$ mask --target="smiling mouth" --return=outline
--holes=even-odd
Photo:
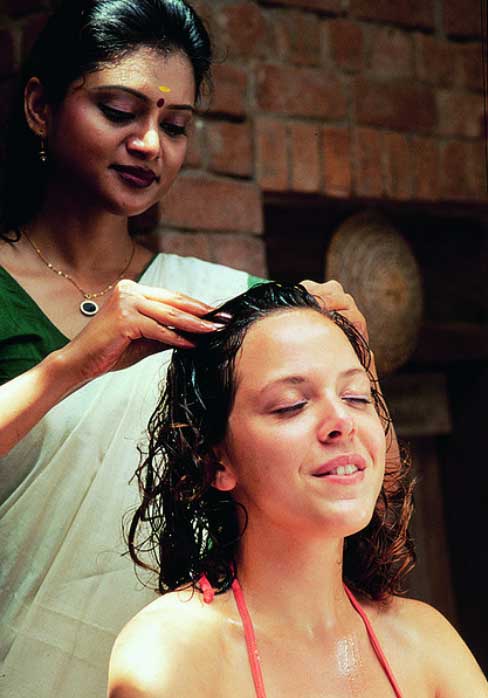
[[[339,476],[346,477],[355,475],[356,473],[364,471],[367,465],[365,459],[360,455],[356,453],[350,454],[343,454],[331,459],[317,468],[312,474],[314,477],[323,478],[329,476]]]
[[[359,467],[353,464],[348,464],[346,465],[341,465],[334,469],[327,472],[318,474],[314,474],[315,477],[326,477],[330,475],[337,475],[344,476],[351,475],[361,470]]]
[[[144,168],[118,165],[112,165],[111,168],[115,170],[123,180],[125,182],[138,188],[146,188],[155,182],[159,182],[159,178],[150,170]]]

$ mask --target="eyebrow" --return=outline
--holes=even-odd
[[[299,385],[308,382],[308,378],[301,375],[290,375],[272,381],[265,385],[259,392],[260,396],[262,394],[270,388],[276,385]],[[339,378],[349,378],[358,375],[368,377],[367,371],[363,368],[352,368],[344,371],[339,374]]]
[[[97,92],[107,90],[119,90],[127,93],[137,98],[147,104],[156,103],[141,91],[126,86],[113,84],[114,85],[103,85],[92,88]],[[166,102],[166,108],[173,110],[184,110],[192,112],[190,113],[195,113],[195,108],[189,104],[173,104]]]

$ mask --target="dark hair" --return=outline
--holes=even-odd
[[[37,76],[43,84],[49,103],[56,105],[61,103],[73,81],[114,61],[142,46],[156,49],[164,54],[180,51],[186,54],[192,65],[196,88],[196,99],[200,97],[203,82],[210,82],[210,70],[212,55],[210,39],[201,19],[185,0],[65,0],[49,19],[22,68],[5,139],[4,179],[1,197],[1,238],[12,240],[6,232],[29,221],[40,207],[44,194],[47,168],[39,160],[39,139],[31,132],[24,115],[24,88],[30,77]]]
[[[230,493],[219,491],[211,485],[219,465],[211,449],[224,439],[235,393],[234,366],[236,355],[250,326],[259,319],[283,309],[307,308],[320,313],[332,320],[345,334],[371,381],[374,404],[388,435],[390,427],[390,419],[370,367],[370,351],[364,339],[347,319],[335,312],[329,312],[300,285],[269,283],[259,285],[224,304],[220,309],[233,316],[222,330],[200,338],[195,350],[175,350],[167,373],[166,384],[159,403],[150,421],[148,449],[136,473],[142,500],[133,517],[128,530],[129,552],[135,564],[158,573],[158,591],[164,593],[188,585],[198,588],[198,581],[204,573],[217,592],[226,591],[238,570],[234,553],[242,532],[236,504]],[[386,464],[384,483],[371,521],[365,529],[345,540],[343,576],[351,589],[376,600],[401,592],[404,578],[414,562],[413,546],[407,528],[412,509],[412,483],[409,475],[410,463],[404,459]],[[152,558],[151,563],[145,559],[147,553]],[[215,317],[217,310],[207,317]]]

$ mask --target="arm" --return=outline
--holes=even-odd
[[[191,348],[195,344],[178,332],[200,333],[215,330],[217,326],[200,318],[212,308],[184,295],[160,289],[143,286],[125,279],[117,285],[112,295],[99,314],[92,319],[79,335],[61,349],[52,353],[36,366],[0,387],[0,456],[4,455],[24,437],[52,407],[69,394],[95,378],[109,371],[128,367],[148,355],[174,346]]]

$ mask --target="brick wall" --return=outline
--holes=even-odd
[[[313,193],[330,197],[363,197],[375,199],[443,201],[478,200],[485,197],[480,0],[235,0],[198,0],[194,3],[208,21],[222,59],[215,69],[215,93],[208,110],[197,119],[185,170],[158,210],[140,220],[139,227],[156,226],[163,249],[193,254],[265,274],[262,203],[264,192]],[[11,78],[23,53],[44,21],[50,0],[5,0],[0,16],[0,119],[10,88]]]

